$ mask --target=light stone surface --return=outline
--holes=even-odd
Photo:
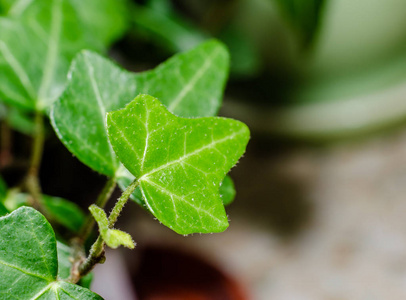
[[[224,234],[196,235],[186,238],[174,234],[144,213],[139,213],[138,221],[133,220],[134,236],[138,244],[149,243],[170,245],[191,249],[218,264],[245,286],[254,300],[357,300],[406,299],[406,132],[399,131],[380,137],[349,142],[326,147],[307,147],[263,155],[247,154],[233,174],[240,198],[229,209],[230,227]],[[297,205],[308,209],[302,221],[287,235],[280,235],[281,230],[268,220],[278,215],[278,206],[271,206],[268,211],[265,204],[283,202],[293,204],[282,208],[281,213],[294,221],[294,214],[289,215],[289,209],[293,211]],[[259,173],[247,176],[250,169]]]

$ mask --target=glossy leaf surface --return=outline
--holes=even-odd
[[[224,179],[220,186],[219,193],[224,205],[228,205],[232,203],[235,197],[236,193],[233,182],[231,177],[227,175]],[[122,176],[117,178],[118,186],[124,191],[131,183],[135,178],[132,174],[126,170],[122,173]],[[147,209],[147,207],[142,197],[142,194],[138,186],[135,191],[131,196],[131,199],[141,206]]]
[[[106,132],[105,113],[122,108],[140,93],[148,93],[156,97],[167,106],[170,111],[182,117],[214,116],[220,107],[224,86],[228,71],[228,54],[223,45],[216,41],[209,41],[188,52],[175,56],[152,71],[139,74],[132,74],[123,70],[107,60],[93,53],[83,52],[72,63],[67,89],[58,101],[54,104],[51,114],[51,119],[58,136],[68,149],[82,162],[98,172],[108,176],[114,176],[120,166],[110,146]]]
[[[102,50],[112,34],[102,36],[97,33],[102,31],[99,23],[92,25],[93,17],[85,17],[91,12],[101,17],[107,26],[113,26],[114,19],[117,14],[113,4],[117,1],[109,0],[100,1],[103,5],[99,6],[99,1],[57,0],[34,0],[30,1],[21,0],[13,2],[8,11],[8,17],[0,18],[0,99],[26,109],[44,111],[60,94],[64,87],[67,72],[71,61],[78,51],[84,48],[98,50]],[[102,12],[103,7],[110,10]],[[109,19],[111,14],[113,19]],[[108,7],[104,4],[109,3]]]
[[[146,95],[140,95],[124,109],[107,114],[108,135],[114,150],[120,160],[129,171],[138,179],[141,192],[148,208],[161,222],[178,233],[185,234],[197,232],[207,233],[224,231],[228,226],[228,222],[224,207],[219,195],[220,184],[230,168],[234,166],[244,151],[249,138],[249,130],[243,123],[230,119],[211,117],[190,119],[178,117],[170,113],[156,98]]]
[[[0,295],[1,299],[79,299],[83,300],[92,299],[102,299],[101,297],[82,287],[62,281],[57,281],[58,265],[56,239],[52,228],[45,218],[40,213],[33,209],[28,207],[23,207],[0,219]]]

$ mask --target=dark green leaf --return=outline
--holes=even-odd
[[[0,217],[6,215],[8,212],[9,214],[9,212],[5,206],[4,206],[2,202],[0,202]]]
[[[56,240],[52,227],[42,215],[34,209],[27,207],[23,207],[0,219],[0,293],[1,299],[78,299],[82,300],[93,299],[102,299],[101,297],[84,288],[62,281],[57,281],[58,265]]]
[[[73,61],[70,73],[70,79],[66,90],[59,100],[53,105],[51,116],[52,123],[58,136],[68,149],[84,163],[93,169],[108,176],[120,176],[119,164],[108,140],[105,126],[105,114],[110,111],[122,108],[136,96],[141,93],[149,93],[157,97],[175,114],[185,117],[211,116],[216,114],[220,106],[224,86],[228,71],[228,56],[227,51],[222,44],[216,41],[209,41],[188,52],[175,56],[152,71],[139,74],[132,74],[125,71],[98,55],[87,52],[83,52]]]
[[[243,123],[229,119],[212,117],[187,119],[178,117],[172,114],[155,98],[147,95],[140,95],[124,109],[107,114],[108,134],[113,148],[121,162],[138,180],[143,197],[150,211],[164,224],[178,233],[187,234],[195,232],[219,232],[225,230],[228,225],[227,217],[219,193],[220,184],[228,171],[237,161],[244,152],[249,138],[249,130]]]
[[[64,226],[74,232],[78,232],[84,223],[85,219],[85,215],[81,209],[77,205],[70,201],[57,197],[42,195],[41,201],[47,213],[52,219],[52,220]]]
[[[85,215],[81,209],[77,205],[72,202],[62,198],[45,195],[42,195],[40,201],[50,221],[61,225],[69,229],[74,232],[78,232],[82,226],[85,220]],[[4,201],[5,206],[9,211],[13,211],[22,206],[30,206],[30,195],[22,193],[17,190],[10,190],[6,197]]]
[[[232,181],[231,177],[227,176],[226,176],[223,181],[221,185],[219,190],[220,196],[224,205],[228,205],[228,204],[232,203],[235,197],[236,193],[233,181]]]

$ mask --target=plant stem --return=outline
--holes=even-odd
[[[89,255],[85,261],[79,266],[77,274],[71,274],[71,276],[70,281],[73,283],[77,283],[80,279],[82,277],[86,275],[93,269],[96,264],[104,262],[105,258],[104,253],[105,255],[104,246],[104,242],[100,234],[99,236],[95,242],[92,246],[90,250]]]
[[[103,263],[105,258],[104,254],[104,250],[105,244],[100,234],[96,241],[92,246],[89,254],[85,261],[79,266],[77,274],[73,270],[70,281],[75,283],[82,277],[88,274],[94,267],[98,263]],[[116,222],[123,208],[131,195],[138,186],[139,183],[136,178],[127,188],[122,194],[116,203],[112,211],[109,216],[109,227],[112,228]]]
[[[110,198],[116,186],[116,178],[114,177],[110,177],[112,178],[109,178],[98,197],[95,203],[95,204],[103,209]],[[95,222],[94,217],[90,214],[88,214],[87,218],[78,235],[79,239],[84,243],[92,232]]]
[[[109,228],[113,228],[113,227],[117,220],[123,208],[131,195],[135,190],[138,187],[139,183],[137,179],[134,179],[134,180],[126,189],[116,203],[111,212],[109,216]]]
[[[35,114],[34,123],[35,128],[35,132],[31,155],[29,168],[25,180],[25,184],[28,191],[31,195],[34,201],[33,206],[39,206],[39,202],[41,197],[41,188],[39,178],[39,170],[41,162],[44,145],[45,136],[44,133],[44,124],[43,117],[42,113],[37,111]]]

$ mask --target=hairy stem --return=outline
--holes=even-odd
[[[94,267],[96,264],[104,262],[105,258],[104,253],[105,255],[104,246],[105,248],[104,242],[101,236],[99,236],[96,241],[92,246],[90,250],[89,255],[86,259],[79,267],[79,279],[84,276],[88,274]]]
[[[92,246],[88,256],[84,262],[79,266],[77,272],[73,271],[71,277],[70,281],[75,283],[82,277],[88,274],[94,267],[98,263],[103,263],[105,259],[104,251],[105,244],[100,234],[96,241]],[[109,227],[112,228],[116,222],[123,208],[131,195],[138,186],[139,182],[135,179],[127,188],[122,194],[116,203],[112,211],[109,216]]]
[[[39,178],[39,170],[43,153],[45,136],[44,131],[44,125],[43,116],[41,112],[36,112],[34,120],[35,132],[32,149],[29,168],[25,180],[25,185],[28,191],[31,195],[33,199],[33,206],[39,206],[39,202],[41,197],[41,188]]]
[[[138,187],[139,183],[137,179],[135,179],[126,189],[116,203],[111,212],[109,216],[109,228],[113,228],[113,227],[117,220],[123,208],[131,195],[135,190]]]
[[[95,203],[95,204],[103,209],[110,198],[116,186],[116,179],[115,177],[111,177],[106,183],[103,189],[99,195]],[[87,218],[78,235],[79,239],[84,243],[87,239],[91,233],[94,227],[95,221],[92,215],[88,214]]]

